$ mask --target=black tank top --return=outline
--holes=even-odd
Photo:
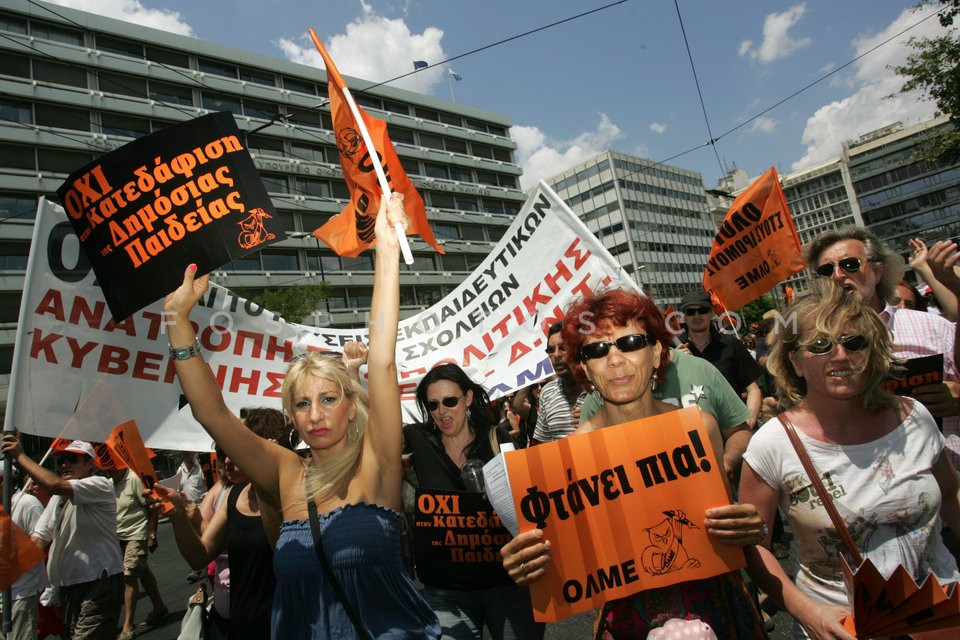
[[[237,508],[238,497],[246,484],[238,484],[230,488],[227,510],[227,546],[230,570],[230,640],[262,640],[270,638],[270,622],[275,583],[273,568],[273,551],[268,541],[260,516],[250,516],[240,513]]]

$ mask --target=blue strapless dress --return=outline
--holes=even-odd
[[[319,517],[324,547],[331,567],[341,583],[348,598],[371,634],[378,639],[433,639],[441,637],[441,629],[436,616],[423,599],[402,563],[401,552],[402,516],[395,511],[376,505],[362,503],[345,505]],[[357,638],[355,629],[327,579],[315,551],[309,520],[283,521],[274,556],[276,583],[273,607],[271,636],[275,639],[347,640]]]

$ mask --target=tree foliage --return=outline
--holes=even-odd
[[[738,309],[742,324],[746,328],[753,324],[758,324],[762,319],[763,314],[768,311],[776,308],[776,304],[773,298],[769,295],[763,295]]]
[[[903,93],[919,90],[923,91],[929,99],[934,101],[940,113],[948,116],[954,125],[933,137],[924,145],[923,152],[927,160],[951,164],[960,160],[960,111],[960,32],[951,28],[960,10],[960,0],[922,0],[916,7],[940,6],[939,21],[949,31],[945,34],[934,38],[911,38],[907,43],[916,51],[908,56],[905,64],[894,68],[896,72],[907,79],[901,88]]]
[[[270,311],[277,313],[289,322],[298,323],[315,311],[317,303],[329,297],[329,286],[327,282],[316,285],[304,285],[265,290],[259,295],[253,298],[254,302]]]

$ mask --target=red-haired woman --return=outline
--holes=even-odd
[[[613,290],[576,302],[566,311],[562,333],[568,363],[573,374],[582,385],[595,388],[604,399],[603,407],[577,429],[578,434],[665,413],[678,408],[653,398],[653,386],[667,366],[667,353],[672,337],[661,313],[649,298],[628,291]],[[766,638],[764,624],[737,571],[712,578],[688,581],[673,586],[649,590],[608,603],[600,614],[598,638],[646,638],[651,630],[661,627],[670,619],[682,619],[707,623],[718,638]],[[753,504],[731,504],[709,509],[701,518],[693,518],[716,540],[736,546],[754,545],[766,536],[766,527]],[[544,576],[549,569],[552,556],[551,544],[538,528],[521,534],[502,548],[503,566],[518,584],[527,584]],[[722,440],[715,418],[703,412],[703,417],[715,454],[722,460]]]

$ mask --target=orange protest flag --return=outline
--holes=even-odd
[[[775,168],[771,167],[767,172],[747,188],[734,202],[717,232],[703,278],[703,287],[721,301],[726,309],[737,309],[771,290],[781,281],[805,268],[799,238],[788,208]]]
[[[683,330],[680,318],[680,314],[672,303],[665,309],[664,314],[668,328],[674,335],[679,335]]]
[[[94,450],[96,455],[94,461],[95,465],[102,470],[109,470],[126,468],[128,466],[124,460],[114,454],[106,443],[97,443],[90,443]],[[49,448],[54,452],[63,451],[73,440],[58,438],[53,441]],[[145,449],[149,458],[156,458],[156,453],[148,448]]]
[[[8,589],[16,580],[44,558],[43,552],[12,520],[0,504],[0,591]]]
[[[382,194],[371,158],[343,94],[346,84],[314,30],[310,28],[309,32],[323,60],[327,71],[328,93],[333,124],[341,165],[350,195],[350,203],[337,215],[313,232],[314,236],[323,241],[340,256],[355,257],[375,243],[374,225]],[[429,225],[423,200],[406,174],[388,136],[385,121],[369,116],[359,105],[358,110],[366,127],[391,189],[404,195],[404,207],[411,224],[408,232],[419,236],[439,253],[444,253],[438,244]]]
[[[105,443],[114,457],[119,459],[138,476],[147,490],[152,491],[157,481],[157,476],[144,443],[134,420],[129,420],[114,428]],[[154,494],[161,498],[163,505],[160,514],[167,513],[173,509],[173,505],[165,498],[159,494]]]

